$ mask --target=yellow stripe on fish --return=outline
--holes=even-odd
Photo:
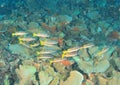
[[[96,56],[101,56],[102,55],[110,49],[108,48],[103,48],[101,51],[96,54]]]
[[[50,61],[50,65],[53,63],[60,62],[65,60],[67,59],[55,59]]]
[[[66,53],[67,52],[70,52],[68,53],[77,51],[81,48],[78,47],[74,47],[67,49]]]
[[[50,46],[58,44],[58,42],[53,40],[49,40],[48,39],[44,40],[40,40],[40,45]]]
[[[56,45],[53,45],[49,46],[42,46],[41,49],[45,49],[52,50],[61,50],[61,48]]]
[[[28,48],[29,48],[31,47],[24,42],[23,41],[19,41],[19,45],[20,44]]]
[[[39,43],[34,43],[36,44],[31,44],[30,47],[36,47],[40,45]]]
[[[15,36],[23,36],[29,33],[24,32],[20,31],[22,32],[18,32],[12,33],[13,38]]]
[[[41,55],[36,58],[39,59],[46,59],[53,58],[53,56],[52,55],[48,55],[44,54],[46,55]]]
[[[73,57],[77,55],[78,54],[75,50],[75,52],[65,53],[62,54],[62,58],[69,57]]]
[[[34,38],[18,38],[19,41],[30,42],[30,41],[34,41],[36,39]]]
[[[84,49],[89,48],[95,45],[93,44],[85,44],[87,45],[82,45],[84,46],[80,47],[80,49]]]
[[[39,55],[44,54],[48,54],[56,52],[57,51],[52,50],[48,50],[44,51],[45,50],[38,52],[37,50],[36,54]]]
[[[70,48],[66,50],[64,50],[62,54],[62,58],[63,58],[67,55],[70,54],[72,55],[70,56],[74,55],[70,53],[72,53],[77,51],[81,48],[77,47],[73,47],[71,48]]]
[[[41,37],[45,38],[49,37],[49,35],[45,33],[33,33],[33,37]]]

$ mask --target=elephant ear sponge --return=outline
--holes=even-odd
[[[83,80],[83,75],[77,71],[72,71],[71,70],[70,75],[66,81],[62,81],[61,80],[60,85],[81,85]]]

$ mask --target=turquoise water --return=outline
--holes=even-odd
[[[0,3],[0,85],[119,85],[120,81],[120,0],[98,0],[100,1],[92,0],[1,0]]]

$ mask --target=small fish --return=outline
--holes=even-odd
[[[39,33],[33,33],[33,37],[40,37],[45,38],[49,37],[49,35],[45,33],[41,33],[43,32]]]
[[[80,47],[80,49],[84,49],[89,48],[95,45],[93,44],[85,44],[87,45],[82,45],[84,46]]]
[[[21,41],[18,43],[28,48],[30,48],[30,46],[25,43],[26,42]]]
[[[77,55],[79,53],[75,52],[70,52],[72,53],[67,53],[63,54],[65,53],[62,54],[62,58],[67,57],[73,57]]]
[[[53,45],[45,43],[43,42],[45,41],[40,41],[40,45],[43,46],[53,46]]]
[[[39,57],[36,59],[48,59],[53,57],[46,57],[42,56],[44,57]]]
[[[63,61],[66,60],[65,58],[63,59],[58,59],[52,60],[51,59],[50,64]]]
[[[57,51],[51,50],[47,50],[45,51],[44,49],[43,51],[37,52],[36,51],[37,55],[46,54],[48,54],[56,52]]]
[[[42,49],[46,49],[51,50],[61,50],[61,48],[56,45],[52,45],[50,46],[42,46],[41,50]]]
[[[30,47],[36,47],[40,45],[39,43],[34,43],[36,44],[31,44]]]
[[[57,44],[59,42],[52,40],[40,40],[40,45],[51,46]]]
[[[35,38],[18,38],[19,41],[30,42],[35,40]]]
[[[77,51],[81,48],[78,47],[75,47],[67,49],[66,53],[67,53],[70,52],[68,53]]]
[[[26,32],[21,32],[23,31],[19,32],[12,33],[12,36],[23,36],[27,34]]]
[[[40,55],[42,56],[38,56],[37,59],[46,59],[53,58],[53,56],[51,55]]]
[[[103,48],[101,51],[96,54],[96,56],[100,56],[109,50],[109,48]]]

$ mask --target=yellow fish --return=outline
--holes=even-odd
[[[70,48],[68,49],[63,51],[62,58],[66,57],[64,56],[70,56],[75,55],[77,54],[73,54],[81,48],[77,47],[72,47],[74,48]]]
[[[101,51],[96,54],[96,56],[100,56],[109,50],[109,48],[103,48]]]
[[[30,48],[30,46],[25,43],[26,42],[21,41],[18,43],[28,48]]]
[[[70,52],[72,53],[64,53],[62,54],[62,58],[67,57],[73,57],[77,55],[79,53],[75,52]]]
[[[35,38],[18,38],[19,41],[30,42],[35,40]]]
[[[80,47],[80,49],[84,49],[89,48],[95,45],[93,44],[85,44],[87,45],[82,45],[84,46]]]
[[[49,37],[49,35],[45,33],[33,33],[33,37],[41,37],[45,38]]]
[[[51,46],[57,44],[59,42],[52,40],[47,40],[49,39],[45,40],[40,40],[40,45]]]
[[[56,45],[52,45],[48,46],[42,46],[41,49],[45,49],[44,50],[46,49],[51,50],[61,50],[61,48]]]
[[[23,31],[19,32],[12,33],[12,36],[23,36],[27,34],[26,32],[21,32]]]
[[[46,59],[53,58],[53,56],[51,55],[40,55],[42,56],[38,56],[37,59]]]
[[[52,60],[51,59],[50,64],[63,61],[67,59],[54,59],[56,60]]]
[[[75,47],[67,49],[68,50],[65,52],[70,52],[68,53],[77,51],[81,48],[78,47]]]
[[[31,44],[30,47],[36,47],[40,45],[39,43],[34,43],[36,44]]]
[[[37,52],[35,53],[38,55],[44,54],[48,54],[56,52],[57,51],[51,50],[47,50],[45,51],[44,49],[43,51]]]

